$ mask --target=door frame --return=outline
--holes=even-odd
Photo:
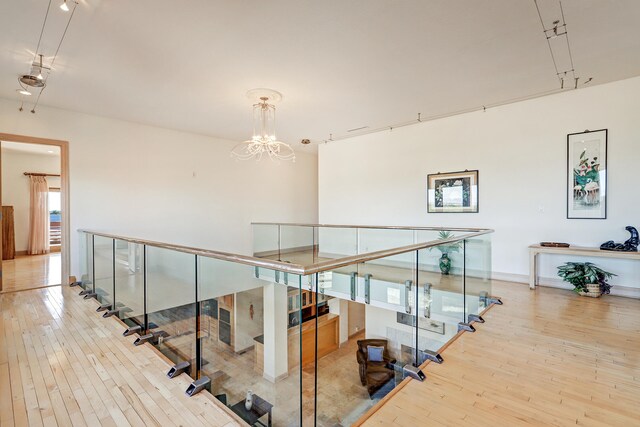
[[[61,242],[61,285],[65,285],[69,281],[70,273],[70,224],[69,169],[69,145],[68,141],[4,133],[0,133],[0,141],[58,146],[60,149],[60,166],[61,184],[60,188],[61,194],[61,205],[63,208],[61,214],[62,229]],[[2,265],[0,260],[0,293],[2,290]],[[0,175],[0,205],[2,200],[2,189],[1,172]],[[2,229],[0,226],[0,242],[2,238]],[[0,244],[0,256],[3,251]],[[1,160],[0,162],[0,173],[1,171]]]

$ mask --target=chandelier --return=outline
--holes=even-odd
[[[287,144],[276,139],[275,130],[275,106],[267,101],[271,99],[277,101],[281,99],[281,95],[277,92],[266,89],[255,89],[248,92],[247,96],[251,98],[258,97],[258,102],[253,105],[253,135],[251,139],[243,142],[235,146],[231,152],[232,157],[242,160],[248,160],[254,158],[259,161],[266,154],[270,159],[275,160],[295,161],[295,154],[292,148]]]

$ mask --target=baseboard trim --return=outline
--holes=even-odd
[[[15,256],[27,256],[27,255],[31,256],[35,256],[46,255],[54,253],[61,253],[61,251],[60,247],[56,247],[58,248],[52,248],[49,253],[44,254],[40,254],[30,255],[27,250],[17,251],[15,251]]]
[[[275,384],[276,383],[281,380],[288,377],[288,372],[286,372],[280,375],[275,378],[265,373],[263,373],[263,378],[270,382]]]
[[[492,279],[501,281],[521,283],[529,285],[529,276],[527,275],[510,273],[492,272]],[[620,285],[614,285],[611,290],[611,295],[633,298],[640,299],[640,288]],[[552,278],[540,277],[538,280],[538,286],[572,290],[572,286],[558,278]]]

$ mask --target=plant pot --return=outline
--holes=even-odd
[[[595,298],[599,298],[602,294],[599,284],[588,284],[586,285],[587,289],[587,292],[579,291],[578,293],[582,296],[590,297]]]
[[[451,267],[451,260],[448,256],[448,253],[444,252],[446,253],[442,253],[442,255],[440,259],[439,260],[439,267],[443,275],[448,275],[450,271]]]

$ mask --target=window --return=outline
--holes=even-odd
[[[56,188],[50,188],[48,195],[49,213],[50,221],[49,219],[50,242],[50,246],[61,246],[61,203],[60,190]]]

